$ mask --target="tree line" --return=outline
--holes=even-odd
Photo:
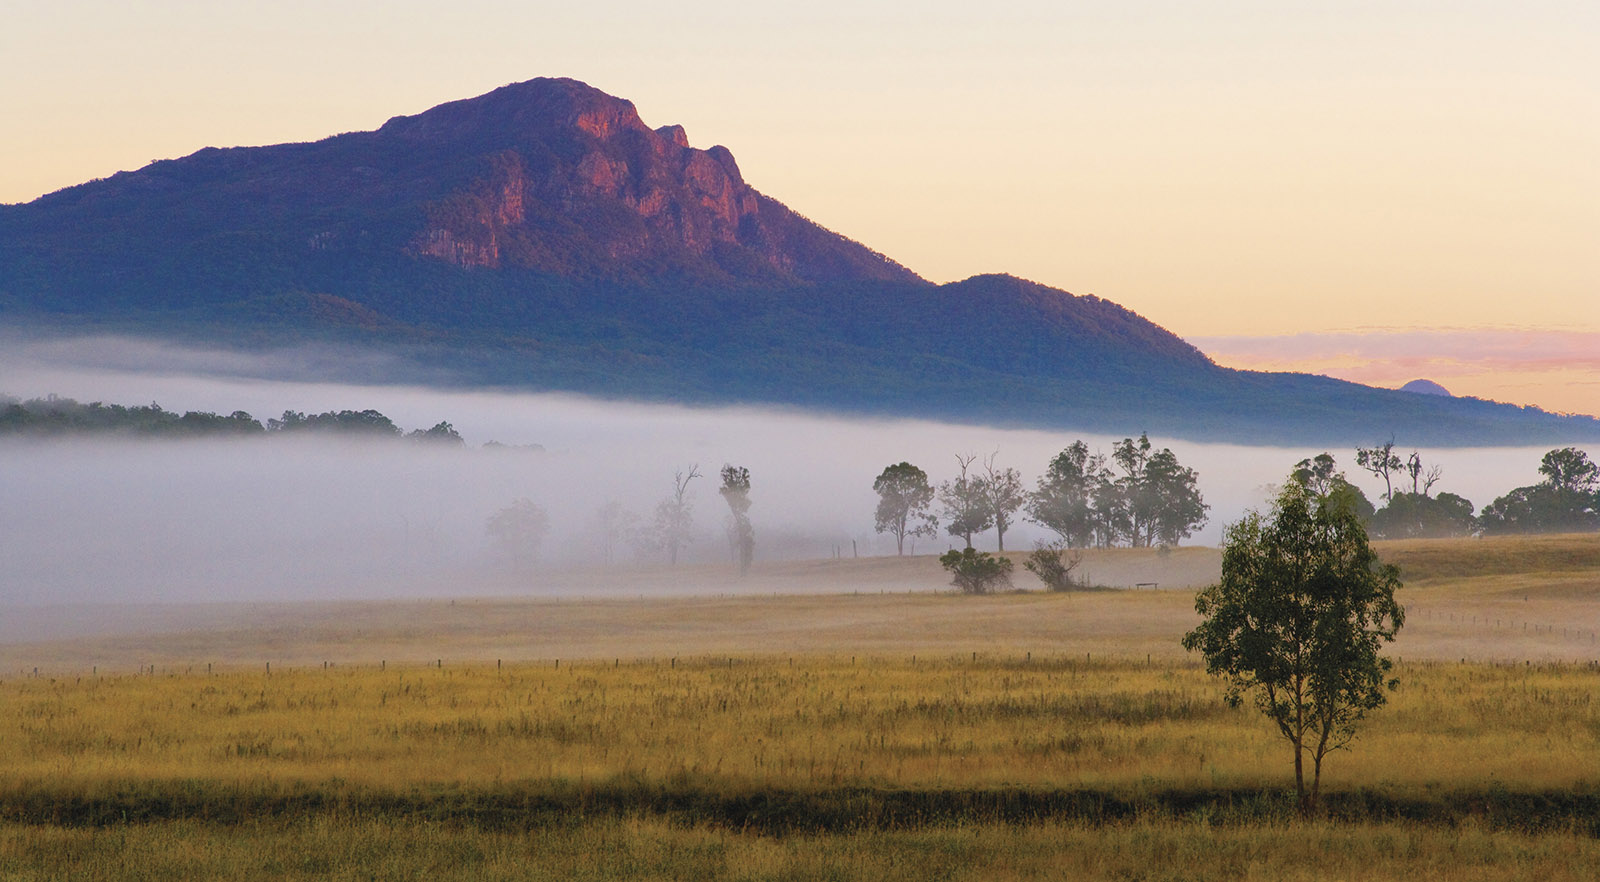
[[[1110,454],[1091,453],[1083,440],[1076,441],[1052,459],[1032,491],[1026,490],[1017,469],[998,467],[995,454],[984,459],[980,469],[973,468],[976,455],[957,455],[957,476],[934,487],[923,470],[905,461],[885,468],[872,485],[879,498],[875,514],[875,530],[894,536],[898,554],[905,554],[907,539],[938,537],[941,524],[948,535],[961,538],[964,548],[972,548],[974,535],[995,530],[997,551],[1005,551],[1004,537],[1019,515],[1056,533],[1060,547],[1073,549],[1127,545],[1133,547],[1174,546],[1205,525],[1209,508],[1198,488],[1196,471],[1182,465],[1170,448],[1155,449],[1144,433],[1138,439],[1126,438],[1114,444]]]
[[[1356,465],[1385,483],[1380,509],[1338,469],[1334,456],[1327,452],[1298,462],[1290,478],[1315,494],[1331,497],[1352,510],[1372,537],[1390,539],[1557,532],[1587,532],[1600,530],[1600,469],[1583,450],[1572,447],[1553,449],[1542,456],[1538,471],[1544,478],[1538,483],[1510,490],[1476,513],[1472,501],[1450,492],[1431,492],[1444,475],[1440,465],[1427,465],[1419,451],[1401,457],[1392,440],[1384,444],[1355,450]]]
[[[23,401],[0,398],[0,436],[103,435],[170,438],[259,436],[301,433],[320,433],[371,438],[402,438],[462,447],[464,440],[449,422],[442,421],[430,428],[406,432],[376,409],[329,411],[316,414],[287,410],[278,417],[261,421],[241,409],[225,415],[204,411],[174,412],[155,404],[128,406],[98,402],[82,403],[72,399],[52,395]],[[490,442],[487,447],[503,446]]]
[[[703,476],[697,464],[675,471],[670,491],[659,500],[649,518],[644,518],[614,500],[606,501],[594,514],[593,525],[602,545],[604,564],[612,565],[622,547],[630,547],[637,558],[664,553],[669,564],[676,566],[681,552],[696,540],[693,500],[689,494],[690,482]],[[491,541],[517,570],[536,560],[538,551],[550,527],[550,518],[543,507],[526,498],[520,498],[488,517],[485,530]],[[747,575],[754,559],[756,533],[748,513],[752,505],[750,471],[744,467],[725,464],[719,473],[722,482],[717,491],[729,508],[725,525],[731,558],[742,576]]]

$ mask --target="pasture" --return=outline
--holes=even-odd
[[[790,879],[1061,878],[1592,878],[1600,853],[1600,537],[1385,544],[1382,553],[1403,568],[1409,620],[1393,650],[1402,686],[1325,769],[1328,817],[1310,824],[1294,819],[1288,748],[1251,707],[1233,709],[1176,640],[1195,620],[1186,588],[963,597],[935,591],[940,575],[927,559],[827,561],[762,568],[742,595],[707,572],[708,596],[675,596],[649,586],[695,573],[628,572],[617,576],[631,596],[159,610],[81,636],[6,644],[0,703],[0,862],[14,878],[642,878]],[[1128,581],[1203,580],[1214,550],[1107,554],[1097,568],[1123,565]]]

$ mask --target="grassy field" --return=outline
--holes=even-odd
[[[1220,554],[1213,548],[1183,548],[1166,555],[1146,548],[1087,552],[1082,568],[1114,585],[1157,584],[1163,588],[1050,594],[1033,590],[985,597],[954,596],[935,558],[872,558],[759,564],[749,580],[739,580],[729,567],[693,567],[552,574],[531,584],[524,596],[455,600],[8,610],[0,623],[0,675],[134,671],[153,664],[163,673],[216,666],[291,666],[409,664],[574,659],[644,659],[703,654],[800,653],[1025,653],[1181,661],[1178,637],[1195,624],[1192,589],[1210,583],[1219,574]],[[1600,535],[1591,535],[1377,543],[1381,554],[1400,565],[1406,584],[1399,597],[1411,613],[1393,652],[1406,660],[1582,662],[1600,659]],[[1018,588],[1039,587],[1015,553]]]
[[[0,878],[210,878],[1159,879],[1240,878],[1593,879],[1600,862],[1600,669],[1592,637],[1600,615],[1600,537],[1387,544],[1382,553],[1402,566],[1411,616],[1397,649],[1402,687],[1325,770],[1328,817],[1312,823],[1293,818],[1290,752],[1251,708],[1226,708],[1219,688],[1175,643],[1194,618],[1189,590],[960,597],[938,592],[888,593],[927,561],[842,561],[763,574],[771,584],[831,572],[844,594],[767,593],[739,596],[457,601],[269,608],[253,621],[211,609],[208,626],[10,644],[2,651],[16,674],[0,678]],[[1180,564],[1203,568],[1201,549]]]
[[[367,818],[320,816],[229,826],[186,821],[120,826],[109,830],[0,826],[0,879],[47,882],[66,878],[115,882],[182,879],[233,880],[415,879],[490,880],[782,880],[792,882],[971,880],[978,882],[1045,879],[1170,882],[1212,879],[1254,882],[1384,882],[1399,878],[1421,882],[1480,882],[1527,879],[1545,882],[1591,882],[1600,860],[1600,842],[1562,833],[1521,834],[1469,826],[1453,830],[1401,824],[1271,824],[1245,828],[1160,820],[1101,825],[1048,822],[1027,825],[979,824],[914,829],[768,836],[709,826],[687,826],[649,819],[603,819],[510,831]]]

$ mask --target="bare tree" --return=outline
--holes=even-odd
[[[979,481],[979,488],[985,497],[991,521],[997,532],[997,551],[1004,552],[1004,533],[1011,523],[1014,515],[1028,499],[1019,472],[1014,468],[1000,469],[996,467],[997,451],[984,459],[984,474]]]
[[[1395,442],[1392,438],[1381,447],[1367,448],[1357,448],[1357,465],[1384,480],[1386,485],[1385,500],[1393,497],[1392,476],[1400,473],[1405,464],[1394,451]]]
[[[953,481],[944,482],[939,486],[938,497],[944,517],[948,522],[946,529],[949,535],[963,537],[965,548],[971,548],[973,535],[989,528],[992,522],[992,515],[981,479],[969,474],[971,465],[977,458],[976,454],[956,455],[959,466],[959,476]]]
[[[681,470],[675,472],[673,493],[658,503],[655,514],[655,532],[660,546],[667,550],[670,564],[676,565],[680,549],[692,541],[692,504],[687,497],[688,484],[694,479],[701,476],[696,465],[692,465],[686,473]]]
[[[1436,464],[1431,467],[1424,468],[1419,452],[1413,451],[1409,456],[1404,466],[1405,471],[1410,475],[1413,483],[1412,493],[1427,496],[1431,490],[1432,486],[1442,477],[1442,467]]]

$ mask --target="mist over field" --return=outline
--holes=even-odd
[[[689,484],[698,538],[685,551],[685,564],[729,561],[717,470],[729,463],[750,468],[757,561],[894,553],[893,538],[874,534],[872,480],[885,466],[905,459],[925,469],[934,483],[954,477],[957,453],[998,454],[997,464],[1019,468],[1029,489],[1053,455],[1079,437],[1103,452],[1119,437],[893,420],[849,419],[752,408],[691,409],[560,396],[257,380],[177,372],[131,372],[125,363],[85,367],[13,362],[6,364],[0,392],[23,399],[48,394],[132,405],[156,401],[168,410],[248,411],[262,422],[285,411],[379,410],[407,431],[449,420],[467,441],[466,449],[301,435],[222,440],[13,439],[0,446],[0,605],[441,597],[555,591],[543,582],[562,571],[560,591],[608,592],[596,512],[614,500],[646,522],[679,471],[696,464],[704,476]],[[1198,471],[1211,521],[1186,544],[1218,544],[1223,525],[1262,503],[1296,461],[1320,451],[1152,440]],[[1426,462],[1444,467],[1436,490],[1461,494],[1480,507],[1514,487],[1535,482],[1542,448],[1422,450]],[[523,496],[547,510],[551,526],[535,565],[517,568],[494,548],[486,531],[487,518]],[[1355,469],[1352,450],[1333,449],[1342,468],[1376,500],[1382,484]],[[1023,521],[1006,533],[1008,549],[1025,549],[1044,532]],[[623,542],[613,551],[617,568],[665,561],[662,553],[637,557]],[[918,540],[916,553],[943,551],[958,539]],[[979,548],[994,548],[992,530],[977,539]],[[480,449],[491,439],[514,449]],[[695,594],[692,578],[675,589]]]

